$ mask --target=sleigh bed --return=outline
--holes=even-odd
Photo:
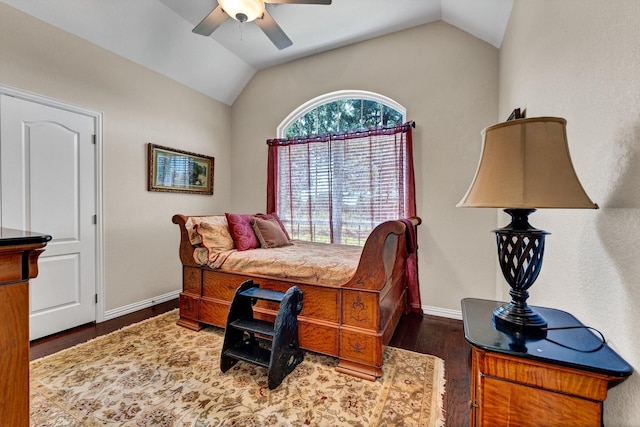
[[[243,282],[251,279],[261,287],[284,292],[294,284],[304,292],[303,307],[298,317],[300,346],[305,349],[339,358],[338,371],[371,380],[382,376],[383,350],[390,340],[401,316],[407,306],[407,291],[405,277],[405,263],[412,248],[406,244],[416,236],[408,233],[410,227],[413,233],[421,221],[417,216],[406,220],[387,221],[377,226],[368,237],[364,246],[357,250],[354,269],[344,277],[323,278],[323,272],[313,271],[300,278],[292,267],[280,268],[280,272],[263,274],[257,261],[245,261],[245,265],[254,265],[254,271],[234,270],[230,260],[243,255],[258,256],[266,250],[267,264],[276,264],[268,257],[276,257],[279,252],[304,251],[305,245],[295,240],[285,248],[223,251],[217,254],[203,248],[207,242],[205,235],[199,240],[193,228],[215,216],[188,216],[177,214],[171,220],[180,227],[179,255],[183,266],[183,287],[180,297],[180,316],[178,324],[193,330],[199,330],[207,325],[225,327],[229,307],[236,288]],[[254,308],[255,317],[273,322],[278,308],[272,303],[260,300]],[[306,259],[317,259],[318,255],[309,255]],[[334,258],[346,258],[347,256],[333,254]],[[331,260],[324,265],[333,265]],[[335,245],[323,245],[330,248]],[[327,271],[334,268],[323,268]]]

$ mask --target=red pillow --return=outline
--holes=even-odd
[[[255,216],[261,219],[270,220],[272,219],[277,221],[285,235],[287,239],[288,240],[292,240],[291,239],[285,227],[276,213],[274,212],[275,213],[267,214],[256,214]]]
[[[227,219],[229,230],[237,250],[242,251],[258,248],[260,245],[258,240],[251,225],[251,220],[254,216],[250,214],[235,214],[225,213]]]

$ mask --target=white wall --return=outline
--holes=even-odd
[[[216,101],[136,64],[0,3],[0,84],[17,88],[102,112],[104,116],[104,151],[105,305],[107,311],[133,304],[181,289],[181,271],[178,256],[178,227],[170,222],[174,213],[194,214],[225,211],[230,204],[230,107]],[[213,156],[216,160],[214,196],[146,192],[146,143],[152,143]]]
[[[424,222],[419,228],[419,268],[423,307],[447,314],[460,311],[460,298],[473,296],[491,298],[495,293],[495,243],[490,231],[496,227],[495,211],[454,208],[470,184],[478,161],[481,145],[480,129],[497,122],[498,96],[498,51],[492,46],[443,22],[436,22],[260,71],[254,77],[232,107],[232,206],[236,212],[255,212],[265,210],[267,139],[276,136],[276,128],[289,113],[305,102],[325,93],[350,89],[378,92],[407,107],[408,118],[415,121],[414,142],[416,178],[417,210]]]
[[[530,218],[532,224],[553,233],[547,238],[545,260],[538,280],[531,290],[530,303],[563,309],[572,313],[584,323],[602,331],[612,346],[633,366],[640,367],[640,344],[637,327],[640,322],[640,244],[640,50],[640,3],[636,0],[618,0],[614,2],[603,0],[516,0],[500,55],[500,116],[505,118],[514,107],[527,108],[527,117],[548,115],[566,117],[569,146],[577,174],[590,197],[600,206],[600,210],[540,210]],[[619,427],[640,425],[640,377],[636,372],[631,378],[611,390],[605,405],[605,425]]]

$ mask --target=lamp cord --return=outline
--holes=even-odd
[[[540,328],[543,330],[548,331],[559,330],[582,329],[587,329],[591,331],[596,333],[599,337],[600,343],[597,347],[593,349],[583,350],[575,348],[547,338],[544,339],[559,346],[566,348],[576,351],[586,353],[590,353],[595,352],[599,350],[606,345],[606,340],[603,334],[598,330],[592,327],[588,326],[580,325],[582,326],[568,326],[564,327]]]

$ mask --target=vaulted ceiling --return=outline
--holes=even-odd
[[[440,20],[447,22],[499,48],[508,22],[513,0],[333,0],[332,5],[311,5],[288,4],[268,5],[270,13],[294,44],[282,50],[277,49],[254,22],[241,24],[233,19],[228,19],[208,37],[192,33],[192,29],[217,6],[217,0],[0,0],[35,17],[158,72],[226,104],[231,105],[257,70],[397,31]]]

